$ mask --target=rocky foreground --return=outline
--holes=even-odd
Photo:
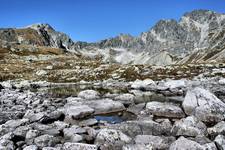
[[[207,150],[223,150],[225,147],[225,93],[224,91],[225,79],[220,77],[214,77],[212,78],[197,78],[190,80],[172,80],[154,81],[150,79],[141,80],[137,80],[133,82],[122,82],[111,81],[111,83],[95,83],[95,85],[102,86],[106,88],[115,88],[122,87],[128,90],[124,92],[112,93],[93,90],[83,90],[75,96],[69,97],[53,97],[49,93],[41,91],[31,93],[30,88],[40,88],[43,86],[49,87],[49,83],[33,83],[25,82],[18,84],[7,82],[1,82],[0,102],[1,106],[0,117],[0,149],[4,149],[11,150],[15,149],[34,150],[38,149],[49,150],[93,150],[97,149],[106,150],[141,150],[168,149],[172,150],[176,149]]]

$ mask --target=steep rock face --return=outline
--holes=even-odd
[[[70,38],[70,37],[63,33],[55,31],[50,25],[46,24],[33,24],[35,25],[28,26],[24,28],[16,29],[12,28],[0,29],[0,41],[1,45],[9,45],[16,44],[36,46],[45,46],[55,48],[61,48],[67,50],[74,50],[74,43]]]
[[[46,24],[35,24],[27,27],[35,30],[40,34],[38,35],[42,35],[48,43],[48,46],[59,48],[62,48],[68,50],[74,49],[73,44],[74,46],[74,43],[71,38],[67,35],[63,33],[55,31],[50,25]]]
[[[184,14],[181,18],[179,22],[173,19],[169,20],[161,20],[154,26],[149,30],[151,31],[144,32],[138,37],[133,37],[129,35],[121,35],[115,38],[110,39],[100,42],[99,47],[120,47],[134,49],[138,51],[142,51],[144,50],[153,53],[153,54],[160,51],[165,50],[172,53],[172,54],[176,54],[181,55],[181,53],[187,53],[196,48],[213,47],[217,42],[222,43],[222,36],[220,41],[214,41],[216,40],[214,36],[218,36],[224,30],[225,26],[225,15],[216,13],[212,11],[204,10],[196,10],[189,13]]]
[[[136,64],[147,64],[166,65],[176,63],[198,62],[211,61],[215,60],[218,61],[222,61],[224,57],[223,52],[225,45],[225,14],[219,14],[212,11],[204,10],[197,10],[184,14],[179,21],[173,20],[161,20],[147,32],[143,32],[140,36],[136,37],[132,37],[131,35],[126,35],[122,34],[114,38],[107,39],[95,44],[95,46],[101,49],[105,49],[109,48],[114,49],[123,49],[131,54],[125,57],[126,61],[125,62]],[[119,54],[115,55],[111,54],[107,54],[114,58],[119,56],[123,57],[124,54]],[[119,60],[115,59],[117,63],[125,60],[123,59]],[[165,56],[166,52],[170,55]],[[141,59],[143,61],[138,61]],[[160,57],[163,55],[164,57]]]

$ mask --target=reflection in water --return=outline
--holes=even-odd
[[[94,116],[95,119],[99,121],[104,121],[111,124],[121,123],[121,122],[129,120],[133,120],[136,119],[137,116],[135,114],[125,111],[122,112],[112,113],[111,113],[100,115],[98,115]]]
[[[117,116],[95,116],[95,119],[98,121],[106,121],[108,123],[114,124],[123,122],[124,121],[121,117]]]
[[[123,93],[127,93],[128,91],[128,89],[126,88],[105,88],[101,86],[85,85],[68,85],[64,86],[55,86],[44,88],[38,89],[38,91],[41,91],[47,93],[53,97],[56,98],[64,98],[72,96],[74,97],[78,95],[78,93],[84,90],[94,90],[98,91],[101,95],[103,95],[107,93],[112,93],[112,94],[116,93],[120,94]],[[37,92],[37,90],[36,89],[32,89],[33,92]]]

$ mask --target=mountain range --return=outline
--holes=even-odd
[[[66,53],[73,53],[78,55],[95,59],[100,59],[106,63],[137,64],[165,65],[189,63],[223,63],[225,59],[225,14],[218,13],[207,10],[194,10],[194,11],[186,13],[181,17],[179,21],[173,19],[167,20],[160,20],[148,31],[141,33],[139,36],[135,37],[128,34],[121,34],[113,38],[106,39],[95,43],[90,43],[77,41],[73,41],[69,36],[52,28],[49,24],[35,24],[21,28],[0,28],[0,47],[8,48],[13,51],[23,51],[23,46],[30,51],[35,51],[35,48],[42,47],[49,47],[58,49],[62,49]]]

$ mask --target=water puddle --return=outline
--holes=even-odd
[[[100,121],[106,122],[110,124],[114,124],[119,123],[130,120],[135,120],[137,116],[132,113],[125,111],[124,112],[112,113],[99,115],[95,115],[94,117],[97,121],[101,122]]]

